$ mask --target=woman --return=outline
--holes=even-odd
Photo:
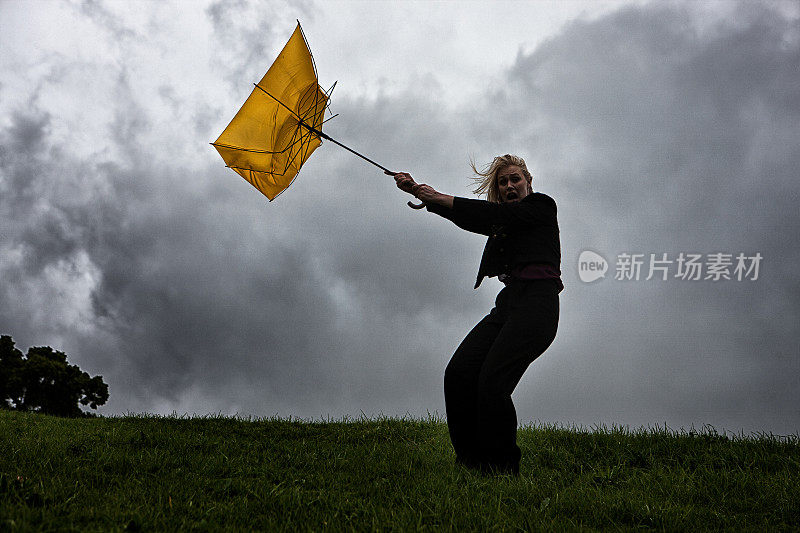
[[[522,158],[512,155],[497,156],[484,171],[480,172],[473,166],[480,184],[474,192],[487,194],[487,201],[455,197],[440,193],[428,185],[415,183],[408,173],[398,173],[394,175],[398,187],[422,200],[429,211],[448,219],[463,229],[488,236],[478,272],[476,289],[484,278],[497,276],[505,285],[496,298],[495,307],[471,331],[461,343],[446,368],[444,382],[448,428],[458,464],[488,472],[518,474],[521,452],[516,443],[517,418],[511,395],[529,364],[545,351],[555,338],[559,312],[559,294],[563,287],[560,278],[560,245],[556,205],[553,199],[532,189],[532,179]]]

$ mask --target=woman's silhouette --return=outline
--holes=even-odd
[[[474,288],[479,286],[483,278],[497,276],[505,285],[496,298],[495,307],[468,334],[454,353],[445,371],[444,386],[448,427],[458,464],[488,472],[518,474],[521,452],[516,442],[517,418],[511,395],[529,364],[545,351],[555,338],[559,313],[559,294],[563,288],[560,276],[560,243],[556,204],[552,197],[532,190],[532,179],[522,158],[511,155],[497,156],[483,172],[473,167],[480,183],[475,192],[487,194],[486,201],[445,195],[424,184],[416,184],[408,173],[393,174],[398,187],[423,201],[428,210],[451,221],[462,229],[488,236]]]

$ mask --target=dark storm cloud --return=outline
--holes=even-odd
[[[795,190],[789,173],[799,157],[794,143],[799,89],[791,80],[797,62],[796,25],[768,10],[744,5],[733,23],[722,22],[701,32],[689,12],[657,6],[642,9],[629,8],[596,23],[574,23],[563,35],[518,61],[511,75],[513,96],[529,100],[529,138],[539,152],[559,146],[558,161],[570,162],[557,172],[561,182],[575,195],[584,187],[596,186],[594,203],[608,216],[620,220],[646,220],[653,226],[668,224],[674,229],[670,244],[720,244],[720,230],[741,244],[739,231],[724,231],[728,228],[746,229],[755,235],[746,245],[761,244],[767,226],[774,218],[767,200],[780,202],[770,206],[780,213],[788,207],[788,199]],[[757,218],[745,227],[740,223],[741,207]],[[632,238],[650,235],[631,224],[626,227]],[[643,184],[650,194],[642,196]]]
[[[733,18],[704,26],[688,5],[685,9],[655,4],[642,8],[628,8],[595,22],[576,22],[531,54],[520,57],[510,73],[506,121],[527,125],[516,134],[529,146],[540,173],[560,200],[566,271],[573,292],[564,293],[564,307],[600,300],[596,315],[574,310],[572,329],[562,327],[564,347],[592,354],[587,371],[578,370],[577,380],[591,390],[573,416],[586,406],[602,420],[645,420],[645,413],[676,421],[713,419],[729,427],[757,427],[766,416],[772,423],[781,418],[780,431],[796,431],[799,420],[794,400],[799,373],[796,342],[800,312],[795,272],[800,256],[796,235],[800,229],[800,212],[794,207],[797,199],[796,169],[800,167],[800,86],[794,81],[800,60],[797,24],[758,4],[742,4]],[[764,257],[760,279],[751,283],[628,282],[602,281],[607,286],[585,286],[574,277],[578,252],[585,248],[601,251],[611,263],[620,252],[661,253],[696,252],[761,253]],[[584,362],[587,356],[571,355]]]
[[[530,370],[515,396],[520,419],[584,423],[689,424],[794,431],[799,421],[792,388],[797,382],[798,288],[794,273],[798,259],[796,206],[800,101],[795,75],[800,61],[797,24],[760,5],[743,4],[733,21],[702,25],[692,9],[654,4],[575,24],[528,54],[520,54],[501,85],[458,111],[445,108],[425,86],[367,98],[335,96],[332,107],[340,116],[326,126],[328,133],[394,170],[404,170],[446,192],[470,197],[467,158],[472,152],[481,164],[498,153],[517,152],[526,157],[535,177],[534,185],[558,200],[564,254],[561,332],[553,346]],[[447,358],[470,326],[488,310],[499,284],[493,280],[471,291],[484,239],[460,231],[437,216],[408,209],[390,177],[328,142],[317,150],[291,188],[271,204],[216,159],[210,164],[169,159],[149,136],[160,119],[133,86],[137,73],[120,66],[113,71],[112,119],[98,135],[110,146],[89,156],[73,155],[67,142],[55,133],[62,118],[34,103],[16,111],[0,130],[0,212],[3,222],[0,300],[0,329],[22,345],[56,343],[88,371],[103,374],[112,389],[108,412],[175,409],[307,416],[442,411],[441,376]],[[622,282],[609,279],[587,286],[576,279],[577,254],[585,247],[600,251],[612,263],[617,252],[762,252],[762,277],[756,282]],[[237,87],[258,79],[286,33],[272,39],[272,13],[255,10],[247,3],[218,3],[208,9],[220,74]],[[189,152],[205,148],[234,110],[183,102],[165,82],[154,95],[187,121]]]
[[[97,28],[109,32],[113,41],[134,39],[141,36],[123,22],[120,17],[114,14],[101,3],[95,0],[82,0],[79,5],[80,12],[93,22]]]
[[[296,191],[271,205],[220,164],[204,171],[214,178],[186,183],[181,169],[159,167],[144,138],[154,121],[136,97],[123,70],[115,85],[115,105],[106,136],[123,156],[88,161],[71,158],[68,148],[48,134],[51,117],[34,109],[19,113],[2,137],[14,159],[4,163],[17,197],[4,196],[3,211],[18,220],[6,243],[24,251],[22,260],[6,267],[3,278],[57,285],[63,278],[45,279],[41,273],[86,254],[101,276],[92,291],[89,331],[68,333],[64,348],[88,369],[103,373],[115,392],[109,407],[117,412],[184,405],[197,409],[318,416],[328,413],[354,413],[353,404],[371,413],[405,404],[405,410],[413,409],[406,384],[415,380],[422,348],[404,331],[418,324],[433,296],[445,294],[430,268],[422,273],[408,269],[408,261],[432,245],[423,237],[410,240],[404,230],[380,215],[387,203],[365,201],[393,190],[394,213],[407,211],[391,179],[371,169],[346,178],[350,164],[331,154],[332,180],[305,174]],[[31,322],[29,309],[41,305],[50,316],[64,312],[47,300],[19,301],[7,290],[2,324],[19,342],[41,343],[60,338],[66,325]],[[324,198],[339,188],[342,199],[331,203]],[[438,396],[438,386],[425,387]],[[436,372],[425,373],[436,383]]]
[[[318,374],[310,360],[326,352],[331,344],[332,306],[327,296],[312,289],[319,284],[308,270],[312,262],[306,253],[270,241],[257,251],[247,248],[223,223],[227,208],[203,206],[200,198],[189,196],[174,171],[154,168],[134,147],[141,144],[137,135],[148,127],[148,120],[133,101],[120,101],[121,112],[110,126],[110,137],[126,149],[131,161],[88,163],[71,159],[66,148],[47,140],[47,117],[20,113],[2,137],[3,145],[15,148],[3,156],[3,172],[16,194],[3,196],[3,209],[10,223],[3,243],[22,250],[23,260],[5,270],[4,279],[34,279],[49,266],[72,260],[84,251],[103,275],[92,295],[96,338],[73,340],[71,344],[90,367],[101,367],[120,396],[131,403],[120,408],[151,407],[161,399],[176,400],[187,387],[200,381],[221,394],[232,395],[229,384],[238,377],[259,376],[259,386],[280,397],[292,392],[323,393],[326,384],[297,381],[295,373],[313,381]],[[46,324],[26,324],[19,309],[34,305],[47,306],[49,302],[14,302],[10,292],[5,292],[2,322],[6,332],[20,332],[22,338],[38,339],[46,335]],[[111,190],[106,194],[92,194],[92,183],[86,183],[86,172],[93,183],[109,183]],[[67,195],[54,194],[49,186],[56,176]],[[64,309],[47,308],[47,314],[58,315]],[[60,154],[57,167],[50,161],[54,154]]]
[[[309,23],[315,12],[304,2],[280,2],[262,3],[245,0],[237,0],[231,1],[221,0],[207,7],[206,13],[211,21],[218,50],[218,66],[227,73],[226,78],[234,88],[239,88],[244,80],[258,81],[269,66],[270,58],[277,56],[276,51],[286,43],[280,43],[286,28],[295,23],[292,13],[301,13],[304,20]]]
[[[17,111],[11,117],[8,139],[0,146],[0,164],[4,170],[4,197],[14,199],[8,203],[14,207],[25,198],[31,196],[28,192],[33,183],[32,178],[36,171],[36,163],[28,160],[23,156],[29,151],[38,152],[42,150],[44,141],[51,118],[45,113],[30,115]]]

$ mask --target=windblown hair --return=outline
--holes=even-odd
[[[532,190],[532,177],[523,159],[517,155],[505,154],[507,155],[498,156],[481,171],[477,169],[473,160],[470,160],[470,165],[476,175],[473,179],[478,187],[473,192],[477,194],[486,194],[488,202],[500,203],[501,200],[497,183],[497,175],[499,171],[509,166],[516,166],[521,169],[530,189]]]

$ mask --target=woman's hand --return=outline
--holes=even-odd
[[[448,208],[453,208],[453,196],[440,193],[428,185],[424,184],[417,184],[412,189],[412,193],[426,205],[433,204],[438,204]]]
[[[416,184],[411,188],[411,193],[416,197],[426,203],[436,203],[436,201],[440,195],[437,191],[430,186],[426,184]]]
[[[393,175],[396,182],[397,187],[406,192],[413,195],[413,188],[416,184],[410,174],[404,172],[400,172]]]
[[[422,201],[425,205],[432,204],[439,204],[452,209],[453,197],[440,193],[428,185],[424,184],[417,184],[413,179],[409,173],[402,172],[392,174],[395,179],[397,187],[406,192],[413,195]]]

